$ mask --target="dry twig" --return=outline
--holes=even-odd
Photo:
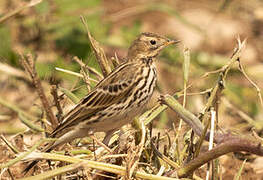
[[[100,74],[102,73],[100,73],[95,69],[89,66],[88,66],[81,61],[78,57],[74,56],[73,59],[74,60],[82,67],[87,68],[89,72],[93,73],[99,80],[103,79],[103,75]]]
[[[146,129],[144,123],[144,121],[142,120],[140,120],[141,131],[142,131],[141,137],[141,141],[139,145],[137,146],[135,151],[133,151],[134,156],[132,160],[129,164],[129,168],[127,168],[127,173],[126,175],[128,179],[131,179],[134,173],[136,168],[137,168],[139,160],[143,150],[146,137]]]
[[[53,96],[54,102],[58,112],[57,118],[58,122],[61,122],[63,116],[63,112],[60,102],[60,97],[58,95],[58,86],[56,85],[52,85],[51,92],[51,93]]]
[[[81,16],[81,20],[85,27],[87,31],[90,42],[91,42],[92,48],[96,56],[96,58],[99,64],[101,69],[104,76],[105,78],[111,71],[111,69],[108,61],[103,49],[102,49],[97,41],[92,37],[85,19],[84,16]]]
[[[3,17],[0,18],[0,23],[4,22],[5,21],[13,16],[14,16],[19,13],[25,9],[32,7],[40,3],[41,2],[43,1],[41,0],[31,0],[30,2],[21,7],[19,7],[3,16]]]
[[[35,63],[32,54],[28,54],[25,56],[21,54],[20,53],[21,61],[21,62],[25,69],[29,74],[32,79],[34,85],[36,89],[45,111],[53,129],[58,125],[58,121],[55,117],[51,108],[51,106],[44,92],[42,85],[35,68]]]
[[[241,63],[240,58],[238,62],[239,62],[239,68],[242,73],[245,77],[255,88],[257,92],[260,102],[260,103],[263,108],[263,102],[260,88],[258,87],[256,83],[252,81],[246,73],[244,69],[242,64]]]
[[[177,172],[179,177],[185,177],[192,172],[202,165],[220,156],[230,152],[244,151],[258,155],[263,156],[263,148],[260,141],[252,137],[248,136],[234,135],[230,133],[226,134],[223,134],[216,132],[214,137],[214,141],[217,145],[215,148],[198,156],[180,169]],[[161,102],[165,104],[173,110],[178,113],[181,118],[191,127],[198,136],[201,136],[204,129],[203,125],[200,123],[199,119],[190,112],[188,110],[184,109],[182,105],[172,97],[168,95],[162,97]],[[204,139],[209,140],[209,132],[207,132]]]

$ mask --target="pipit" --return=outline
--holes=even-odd
[[[51,138],[58,138],[55,142],[48,145],[44,150],[47,153],[59,145],[69,142],[77,138],[81,138],[92,134],[96,132],[105,132],[106,134],[103,143],[108,145],[110,138],[114,132],[124,125],[130,122],[140,112],[151,97],[156,83],[157,75],[154,63],[155,59],[162,49],[171,44],[175,44],[179,42],[153,33],[141,33],[129,48],[126,61],[117,67],[106,77],[97,84],[95,88],[76,105],[71,111],[66,114],[64,119],[50,135]],[[25,170],[26,173],[29,170],[35,165],[37,161],[33,161]]]

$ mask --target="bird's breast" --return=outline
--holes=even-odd
[[[154,87],[155,87],[157,78],[156,69],[154,65],[154,64],[149,65],[149,64],[145,66],[142,69],[141,77],[138,77],[140,80],[137,85],[137,86],[134,87],[134,90],[130,97],[130,101],[129,103],[131,107],[140,107],[144,105],[151,97],[153,93]]]

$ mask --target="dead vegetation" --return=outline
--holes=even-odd
[[[54,177],[61,179],[166,179],[178,178],[203,179],[207,176],[217,179],[221,178],[226,179],[240,178],[249,179],[261,178],[260,174],[255,174],[253,168],[248,165],[245,174],[243,170],[246,164],[253,163],[258,157],[263,156],[262,140],[260,136],[262,129],[262,123],[256,121],[246,113],[243,107],[233,103],[232,94],[224,94],[225,90],[233,88],[226,84],[234,82],[236,77],[232,77],[233,73],[240,71],[239,78],[247,82],[257,100],[257,105],[261,111],[263,106],[260,88],[246,72],[241,52],[246,50],[246,40],[237,39],[235,48],[232,55],[211,71],[206,70],[197,77],[192,77],[191,65],[193,62],[190,50],[184,47],[181,65],[183,81],[181,88],[177,93],[162,93],[158,101],[153,102],[151,107],[143,114],[138,116],[132,125],[125,127],[120,135],[116,133],[112,139],[109,147],[101,146],[99,134],[92,138],[88,137],[63,146],[51,153],[43,153],[37,150],[43,148],[46,141],[52,141],[47,136],[63,117],[63,113],[67,110],[68,105],[78,102],[79,98],[73,93],[83,85],[88,91],[117,65],[120,59],[116,56],[112,58],[107,58],[101,45],[92,37],[87,25],[87,21],[82,15],[81,19],[87,31],[89,41],[99,66],[100,71],[86,64],[78,57],[73,58],[80,68],[79,72],[60,67],[55,68],[67,75],[80,78],[84,83],[80,86],[76,84],[69,89],[64,88],[63,80],[59,83],[51,79],[51,87],[38,73],[36,66],[39,57],[30,54],[20,53],[19,58],[24,70],[1,63],[1,67],[6,67],[2,70],[8,76],[13,76],[22,80],[16,84],[22,94],[24,86],[31,86],[35,88],[26,88],[25,96],[31,99],[30,94],[37,92],[33,99],[37,105],[19,103],[19,99],[7,101],[4,94],[0,94],[0,102],[7,113],[0,114],[1,120],[5,121],[17,117],[25,126],[21,129],[15,129],[19,132],[2,132],[0,148],[1,166],[1,179],[46,179]],[[226,109],[236,119],[242,119],[246,124],[240,124],[240,130],[234,129],[226,125],[221,129],[220,121],[225,122],[224,118],[228,118],[221,109]],[[162,128],[153,120],[169,110],[175,111],[178,117],[169,115],[173,125]],[[187,106],[190,98],[195,96],[206,96],[202,108],[192,113]],[[22,172],[28,161],[33,159],[43,159],[36,168],[24,177]],[[139,12],[128,9],[108,17],[116,21]],[[200,84],[212,77],[210,84],[201,92]],[[230,164],[224,162],[221,157],[226,157],[225,162],[233,161],[238,162],[238,167],[230,168]],[[160,64],[165,70],[167,74],[175,68]],[[175,57],[170,51],[167,56],[168,58]],[[146,9],[137,7],[142,13]],[[169,12],[167,6],[163,6],[164,10]],[[153,9],[157,7],[153,5],[147,8]],[[75,78],[70,82],[76,82]],[[166,118],[160,118],[161,122]],[[160,81],[164,81],[162,76]],[[229,155],[232,151],[234,155]],[[232,171],[227,173],[222,171]]]

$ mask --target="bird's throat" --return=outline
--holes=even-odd
[[[154,57],[145,57],[141,58],[141,60],[144,64],[151,65],[153,63],[154,59]]]

